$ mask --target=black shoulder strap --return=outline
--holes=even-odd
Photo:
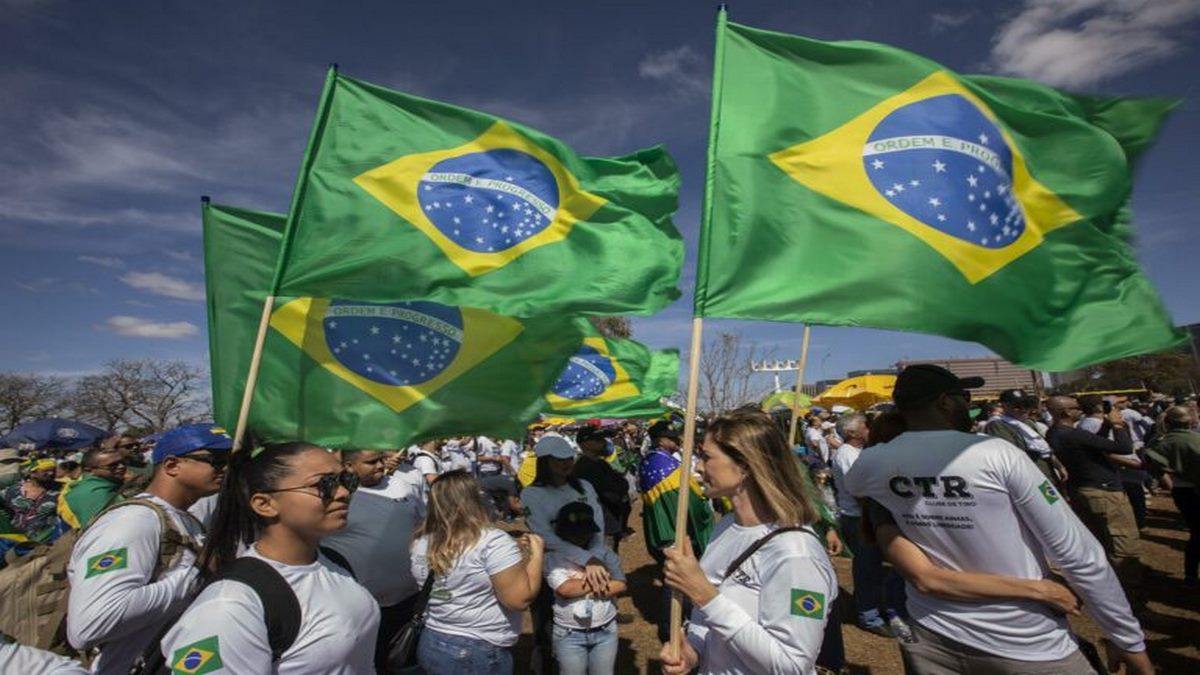
[[[773,538],[786,532],[799,531],[807,532],[817,538],[817,535],[810,529],[803,526],[790,526],[776,529],[768,533],[756,541],[744,551],[728,566],[724,575],[723,580],[730,576],[747,560],[763,546]]]
[[[213,583],[222,580],[234,580],[247,585],[259,596],[264,608],[264,618],[268,631],[269,643],[272,653],[272,661],[277,662],[285,651],[291,647],[298,635],[301,622],[301,608],[295,593],[282,575],[269,564],[254,557],[244,556],[224,566],[213,579]]]
[[[333,548],[326,546],[319,546],[319,552],[332,562],[342,567],[357,581],[357,577],[351,565],[345,556]]]
[[[435,575],[430,570],[428,573],[420,591],[414,603],[413,610],[413,616],[415,621],[419,621],[423,623],[425,611],[430,597]]]

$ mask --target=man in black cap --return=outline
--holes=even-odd
[[[873,524],[893,520],[896,528],[943,568],[1041,580],[1056,566],[1105,634],[1110,662],[1123,661],[1132,673],[1152,673],[1141,628],[1102,549],[1053,486],[1017,447],[1001,439],[968,433],[970,389],[983,385],[982,378],[959,378],[946,369],[927,364],[907,367],[898,377],[893,396],[908,429],[892,441],[866,449],[844,478],[849,492],[867,501]],[[907,601],[914,639],[900,644],[909,672],[922,675],[964,672],[1090,674],[1095,671],[1081,653],[1065,616],[1049,612],[1035,602],[1017,599],[966,602],[943,597],[910,585]]]
[[[1009,389],[1000,393],[999,402],[1002,407],[1002,412],[988,420],[984,428],[985,433],[1007,441],[1025,452],[1045,476],[1057,484],[1065,482],[1067,475],[1062,463],[1054,456],[1051,446],[1036,430],[1030,417],[1036,410],[1039,402],[1037,397],[1027,393],[1021,389]]]
[[[577,478],[588,481],[596,491],[603,514],[605,535],[612,535],[612,551],[617,552],[620,540],[626,536],[626,522],[631,509],[630,502],[630,486],[626,479],[611,466],[607,460],[607,455],[611,454],[608,436],[601,428],[587,425],[576,433],[576,444],[580,447],[581,455],[576,461],[572,473]]]

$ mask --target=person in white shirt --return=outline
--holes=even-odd
[[[868,442],[868,428],[865,416],[859,413],[850,413],[840,417],[837,423],[838,433],[845,441],[835,452],[831,462],[839,515],[839,528],[852,556],[852,574],[854,585],[854,598],[857,611],[857,625],[863,630],[888,638],[905,630],[900,617],[904,602],[902,584],[894,575],[889,576],[883,565],[883,552],[877,544],[861,536],[862,511],[858,501],[846,487],[846,477]],[[893,580],[887,586],[888,592],[885,597],[885,579]],[[887,615],[881,615],[881,606],[886,604]]]
[[[48,651],[17,643],[5,634],[0,633],[0,673],[11,673],[15,675],[86,675],[90,672],[78,662]]]
[[[804,435],[805,443],[811,456],[820,458],[822,462],[828,463],[830,450],[822,420],[816,414],[812,414],[806,419],[807,424],[804,431]]]
[[[1110,662],[1119,659],[1138,675],[1154,672],[1146,655],[1143,635],[1100,545],[1076,518],[1056,489],[1020,449],[1001,439],[969,434],[969,389],[984,384],[981,378],[959,378],[943,368],[925,364],[907,367],[898,378],[893,396],[908,429],[892,441],[866,449],[845,478],[850,492],[887,510],[902,534],[943,568],[1036,580],[1048,577],[1051,563],[1057,567],[1108,638]],[[915,640],[900,642],[908,666],[917,675],[959,672],[1093,674],[1064,617],[1031,600],[983,602],[949,599],[910,583],[906,595]]]
[[[433,440],[422,443],[418,446],[410,446],[407,450],[408,460],[423,476],[427,483],[430,483],[442,473],[443,468],[438,447],[438,442]]]
[[[161,651],[171,672],[202,673],[206,672],[353,675],[375,673],[374,655],[380,608],[373,597],[348,572],[318,552],[321,539],[346,526],[351,493],[357,486],[357,475],[343,471],[339,453],[302,442],[291,442],[238,451],[233,458],[200,564],[219,575],[197,597],[161,641]],[[241,580],[220,578],[220,570],[255,568],[280,577],[300,606],[299,626],[294,640],[274,655],[266,618],[267,609],[257,590]]]
[[[697,667],[700,673],[745,674],[788,673],[814,673],[831,608],[838,594],[837,577],[822,540],[811,527],[819,518],[816,508],[807,498],[801,466],[773,419],[759,412],[738,412],[715,419],[708,426],[698,465],[709,498],[729,498],[734,508],[717,525],[700,561],[696,561],[688,541],[666,550],[665,583],[689,598],[694,608],[678,655],[668,642],[660,653],[666,675],[682,675]]]
[[[379,603],[381,615],[376,648],[376,668],[382,672],[386,669],[387,647],[404,626],[412,619],[419,588],[411,572],[410,550],[415,529],[424,518],[428,487],[420,471],[409,464],[401,462],[390,476],[385,471],[385,459],[393,453],[375,450],[342,450],[343,468],[358,475],[359,487],[351,501],[346,527],[331,534],[322,541],[323,548],[334,551],[342,557],[360,584],[366,588]]]
[[[68,602],[67,637],[72,646],[84,653],[99,646],[100,654],[92,663],[93,673],[124,675],[153,642],[163,626],[178,616],[194,593],[199,571],[195,562],[204,538],[204,526],[186,510],[204,496],[215,493],[220,487],[232,442],[224,430],[211,424],[193,424],[172,429],[162,436],[153,451],[154,474],[146,492],[135,497],[154,506],[132,503],[110,507],[85,529],[73,548],[67,572],[71,588]],[[165,568],[160,568],[162,542],[168,536],[181,542]],[[166,515],[171,532],[165,532],[161,513]]]
[[[412,574],[422,584],[432,574],[432,585],[417,651],[418,662],[425,672],[441,675],[511,675],[514,668],[509,648],[519,639],[522,613],[539,594],[543,570],[543,542],[536,534],[524,534],[518,542],[505,532],[491,526],[475,480],[463,470],[445,472],[431,485],[427,517],[418,531],[412,550]]]
[[[583,567],[570,561],[566,555],[558,551],[549,553],[546,560],[546,580],[555,597],[552,645],[561,675],[611,675],[614,670],[618,644],[617,609],[613,598],[625,591],[626,585],[619,558],[601,539],[594,536],[601,531],[596,525],[594,512],[585,502],[570,502],[561,509],[555,518],[555,531],[558,537],[604,563],[612,578],[604,587],[595,588],[588,585]]]

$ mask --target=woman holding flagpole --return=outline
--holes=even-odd
[[[735,413],[712,421],[697,457],[697,468],[710,498],[729,497],[734,510],[719,522],[701,560],[695,558],[685,537],[681,547],[666,549],[665,577],[667,584],[687,597],[694,607],[679,656],[674,656],[669,644],[662,647],[663,673],[681,675],[698,667],[700,673],[814,673],[828,615],[837,593],[837,578],[823,543],[811,527],[819,515],[806,497],[800,466],[781,432],[768,416],[758,413]]]

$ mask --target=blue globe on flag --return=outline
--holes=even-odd
[[[610,358],[589,345],[583,345],[578,353],[571,358],[565,370],[552,388],[552,392],[560,397],[572,400],[585,400],[600,396],[617,378],[616,370]]]
[[[991,249],[1002,249],[1016,241],[1026,229],[1026,219],[1020,203],[1013,195],[1013,154],[998,127],[969,100],[959,94],[945,94],[917,101],[889,113],[873,130],[863,150],[864,168],[874,188],[892,204],[920,222],[965,242]]]
[[[348,370],[372,381],[391,386],[417,385],[436,377],[451,365],[462,347],[463,335],[463,316],[458,308],[431,302],[418,301],[389,304],[376,304],[334,300],[330,304],[322,322],[326,344],[336,360]]]
[[[499,252],[509,249],[545,230],[554,221],[560,201],[558,186],[553,174],[541,161],[527,153],[510,149],[497,149],[463,155],[437,162],[419,181],[417,191],[420,206],[428,220],[445,236],[461,247],[478,253]]]

